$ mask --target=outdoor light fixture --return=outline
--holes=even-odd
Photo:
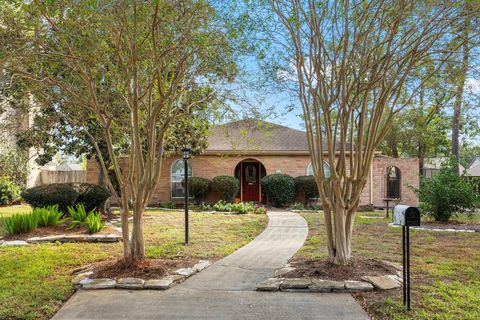
[[[189,241],[189,196],[188,175],[189,177],[188,168],[188,159],[190,159],[191,153],[191,149],[186,147],[182,149],[182,153],[184,161],[184,179],[185,183],[184,192],[185,198],[184,198],[185,220],[185,245],[188,245]]]
[[[191,153],[191,149],[186,147],[182,149],[183,159],[186,160],[190,159]]]

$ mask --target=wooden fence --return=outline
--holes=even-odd
[[[41,180],[41,184],[64,183],[82,183],[87,182],[87,171],[80,170],[78,171],[62,171],[42,170],[40,174]]]

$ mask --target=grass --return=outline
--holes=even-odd
[[[122,251],[122,244],[103,244],[86,243],[82,244],[45,244],[22,247],[0,247],[0,319],[49,319],[70,296],[73,292],[71,271],[75,268],[93,262],[119,258]],[[146,212],[145,225],[146,253],[149,258],[173,258],[216,259],[229,254],[250,241],[264,229],[268,218],[264,215],[234,215],[191,213],[190,228],[191,232],[190,243],[188,247],[183,246],[183,212],[154,210]]]
[[[0,207],[0,217],[8,217],[16,213],[23,214],[29,213],[32,209],[32,207],[28,205],[19,205],[17,206],[12,206]]]
[[[374,293],[362,294],[360,298],[366,300],[368,311],[378,319],[436,319],[440,320],[449,319],[480,319],[480,260],[480,233],[457,233],[411,230],[411,261],[413,282],[412,287],[412,312],[407,312],[403,309],[401,290],[386,291],[382,294]],[[357,214],[353,239],[353,255],[361,256],[401,263],[401,228],[386,227],[391,219],[380,218],[376,219],[361,218],[358,216],[376,216],[383,217],[384,213],[366,213],[362,212]],[[323,216],[315,213],[302,213],[309,223],[310,231],[309,236],[303,248],[298,252],[296,256],[312,258],[323,257],[327,255]],[[469,222],[475,222],[478,217],[474,217]]]

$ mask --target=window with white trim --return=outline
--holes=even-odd
[[[185,196],[183,183],[185,174],[184,167],[184,159],[178,159],[172,164],[171,171],[171,194],[172,198],[182,198]],[[189,162],[188,164],[188,176],[189,178],[193,176],[192,168]]]
[[[330,171],[330,167],[327,161],[323,161],[323,167],[325,178],[329,178],[331,174]],[[314,174],[312,163],[309,163],[308,167],[307,165],[307,170],[306,175],[311,176],[315,175]]]

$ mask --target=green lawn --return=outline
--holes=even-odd
[[[440,320],[449,319],[480,319],[480,233],[455,233],[412,230],[411,236],[413,308],[411,312],[405,312],[402,303],[402,293],[401,289],[386,292],[386,296],[375,293],[360,294],[358,298],[366,300],[370,313],[374,314],[376,319],[436,319]],[[353,254],[356,255],[401,263],[401,228],[386,227],[391,220],[383,218],[377,219],[360,218],[359,216],[384,216],[383,212],[367,213],[362,212],[357,214],[356,222],[353,239]],[[304,213],[310,228],[310,234],[303,248],[298,252],[297,256],[313,258],[327,256],[325,234],[322,214]],[[474,216],[473,222],[478,221],[478,216]]]
[[[23,214],[28,213],[33,209],[28,205],[20,205],[16,206],[12,206],[4,207],[0,207],[0,217],[8,217],[16,213],[20,213]]]
[[[54,314],[73,292],[71,271],[75,268],[93,262],[120,257],[122,250],[121,244],[51,244],[33,245],[26,247],[0,247],[0,319],[48,319]],[[157,258],[175,258],[216,259],[231,253],[251,240],[263,230],[267,222],[267,217],[263,215],[234,215],[191,213],[191,233],[190,244],[186,249],[183,245],[183,212],[171,211],[156,211],[147,211],[145,223],[146,249],[148,257]]]

